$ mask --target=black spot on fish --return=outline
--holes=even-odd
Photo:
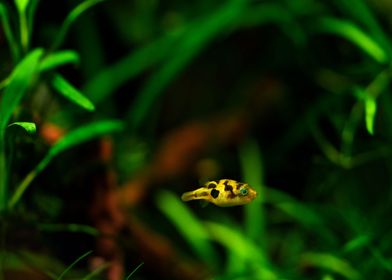
[[[233,192],[233,187],[230,185],[229,185],[228,181],[225,181],[224,183],[225,189],[223,190]]]
[[[218,197],[220,192],[218,191],[220,190],[212,189],[210,193],[213,198],[217,198]]]
[[[226,181],[224,183],[225,189],[223,190],[228,191],[230,192],[227,197],[230,199],[233,199],[235,196],[236,198],[236,196],[233,191],[233,186],[228,183],[230,182]]]
[[[238,183],[236,187],[237,191],[238,190],[244,185],[246,184],[243,183]]]
[[[217,186],[217,183],[213,181],[211,183],[210,181],[207,185],[208,190],[209,189],[218,187]]]

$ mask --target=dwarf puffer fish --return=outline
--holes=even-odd
[[[235,206],[247,204],[254,200],[258,193],[251,187],[248,184],[235,181],[231,179],[222,179],[215,181],[209,181],[199,188],[195,190],[188,192],[184,193],[181,198],[183,201],[198,200],[204,200],[212,203],[218,206],[223,207]]]

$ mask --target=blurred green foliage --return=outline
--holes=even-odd
[[[63,279],[72,272],[84,279],[104,279],[103,273],[111,264],[104,264],[88,274],[86,265],[81,273],[77,268],[91,252],[93,245],[83,251],[76,245],[87,237],[90,241],[99,238],[99,231],[79,217],[65,211],[73,199],[63,193],[79,193],[69,177],[88,171],[82,152],[91,148],[93,141],[110,135],[115,147],[112,166],[121,182],[137,178],[155,158],[161,144],[172,130],[196,121],[207,123],[219,114],[225,116],[215,128],[217,132],[232,115],[246,115],[246,136],[233,146],[214,146],[213,134],[207,135],[209,149],[196,158],[213,158],[221,171],[217,175],[245,181],[258,191],[259,197],[249,205],[231,209],[198,206],[181,202],[179,196],[198,180],[196,173],[180,174],[147,190],[147,197],[130,211],[158,234],[169,240],[181,260],[201,263],[212,279],[389,279],[392,273],[391,202],[392,133],[391,64],[392,7],[387,1],[343,0],[336,1],[294,0],[263,1],[249,0],[206,1],[108,0],[67,1],[63,3],[33,0],[0,1],[1,34],[0,39],[0,177],[1,245],[0,270],[21,269],[31,266],[43,270],[49,279]],[[67,266],[45,257],[45,253],[7,244],[9,237],[20,225],[44,234],[81,234],[80,240],[73,246],[43,242],[53,255],[58,247],[76,250],[57,255]],[[53,123],[66,131],[55,144],[45,142],[39,130],[47,123]],[[131,272],[126,279],[171,278],[154,271],[156,264],[146,262],[137,273]],[[135,267],[145,255],[131,246],[132,252],[125,267]],[[91,187],[100,174],[95,174],[79,183]],[[22,136],[10,131],[13,125],[27,130]],[[95,197],[92,187],[85,197]],[[41,243],[32,237],[29,244]]]

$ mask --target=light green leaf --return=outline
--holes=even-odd
[[[63,65],[72,63],[74,64],[78,64],[80,59],[78,53],[74,51],[70,50],[63,50],[61,51],[55,52],[48,55],[43,58],[39,66],[39,71],[46,71]]]
[[[31,0],[15,0],[15,4],[19,12],[24,13],[24,12],[26,9],[30,1]]]
[[[365,100],[365,119],[367,131],[372,135],[374,134],[374,126],[375,118],[377,110],[377,104],[375,98],[374,98],[371,96],[367,95],[367,97]]]
[[[258,246],[251,241],[251,240],[246,238],[242,232],[231,227],[213,222],[205,222],[204,225],[208,230],[209,234],[209,238],[215,241],[220,243],[230,251],[233,251],[239,258],[249,260],[253,260],[259,263],[265,263],[266,261]]]
[[[382,63],[386,63],[388,60],[388,56],[384,49],[380,45],[380,44],[371,37],[365,32],[352,22],[344,20],[333,18],[322,18],[319,23],[319,27],[321,31],[331,33],[342,37],[350,41],[356,45],[370,56],[374,58],[377,62]]]
[[[192,248],[194,251],[200,258],[213,267],[218,264],[216,262],[217,259],[216,254],[208,240],[208,234],[204,227],[187,207],[181,201],[179,197],[175,196],[171,192],[161,191],[157,198],[157,204],[159,209],[168,217]]]
[[[329,270],[336,273],[340,274],[348,279],[355,280],[361,278],[359,272],[352,267],[348,262],[335,256],[331,254],[321,253],[316,253],[310,252],[302,255],[301,260],[302,263],[306,263],[307,266],[313,266]]]
[[[372,135],[374,134],[374,124],[377,110],[377,106],[376,97],[378,96],[379,92],[378,92],[371,94],[368,89],[364,89],[359,87],[356,87],[354,93],[358,99],[364,103],[365,115],[365,120],[366,128],[369,134]]]
[[[85,1],[84,1],[73,9],[68,15],[64,22],[52,47],[52,49],[57,49],[62,43],[67,34],[70,27],[75,20],[84,12],[91,7],[99,3],[105,1],[103,0],[87,0]]]
[[[9,82],[0,101],[0,139],[3,135],[6,127],[16,107],[19,103],[27,90],[33,78],[37,71],[39,60],[43,53],[43,49],[35,49],[24,58],[16,67],[12,74]]]
[[[85,109],[89,111],[91,111],[95,110],[95,107],[93,103],[88,99],[78,90],[60,75],[56,74],[53,78],[52,80],[52,84],[55,89],[61,94],[68,99],[74,103]]]
[[[258,267],[253,272],[254,279],[262,279],[275,280],[279,279],[275,272],[271,269],[267,259],[263,253],[263,247],[258,246],[244,235],[244,233],[239,230],[221,223],[209,222],[205,222],[204,225],[207,229],[209,233],[209,238],[214,241],[221,244],[227,251],[227,255],[236,257],[238,263],[251,263]]]
[[[60,140],[51,148],[47,154],[41,161],[25,178],[16,189],[15,193],[13,195],[9,201],[8,206],[9,208],[13,208],[15,204],[19,201],[21,197],[31,183],[39,173],[41,173],[52,160],[55,157],[62,152],[73,147],[82,143],[104,135],[120,131],[125,127],[122,122],[115,120],[107,120],[105,121],[100,121],[93,123],[87,125],[79,128],[69,133]]]
[[[100,121],[93,123],[87,125],[74,130],[68,134],[52,147],[49,152],[49,156],[52,158],[56,156],[60,153],[64,151],[82,143],[104,135],[123,130],[124,126],[121,121],[113,120],[107,120],[105,121]]]
[[[258,195],[256,201],[245,206],[245,225],[247,236],[256,242],[260,242],[261,245],[265,243],[261,240],[265,238],[264,229],[264,214],[263,207],[260,202],[264,201],[265,193],[263,185],[263,165],[261,152],[255,140],[252,139],[245,142],[240,148],[239,152],[241,163],[243,177],[243,181],[249,184],[257,191]]]
[[[27,133],[32,134],[36,133],[36,127],[35,123],[29,122],[15,122],[9,125],[8,126],[8,127],[16,125],[17,126],[19,126],[26,130]]]

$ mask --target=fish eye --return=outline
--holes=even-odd
[[[248,194],[248,189],[247,188],[243,188],[241,189],[240,190],[240,194],[244,196]]]

